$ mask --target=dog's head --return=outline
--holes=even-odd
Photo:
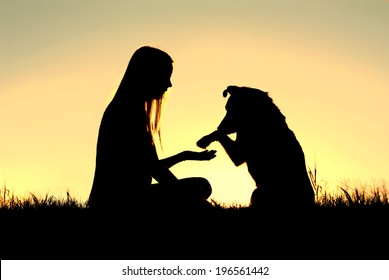
[[[217,129],[222,133],[229,134],[237,132],[242,126],[247,125],[252,125],[256,120],[255,115],[258,115],[261,110],[260,106],[263,106],[264,99],[269,99],[271,100],[267,93],[255,88],[232,86],[228,86],[223,92],[223,96],[226,97],[230,94],[225,107],[227,112],[225,116],[219,125]]]

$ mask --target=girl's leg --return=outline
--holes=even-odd
[[[164,186],[160,184],[153,184],[152,187],[157,195],[162,197],[166,195],[171,197],[174,196],[184,198],[184,199],[195,200],[203,199],[204,200],[208,199],[212,192],[212,188],[208,180],[204,178],[200,177],[190,177],[188,178],[180,179],[178,186]]]
[[[204,200],[208,199],[212,192],[212,188],[208,180],[204,178],[200,177],[188,177],[190,178],[179,179],[180,183],[179,185],[180,189],[179,192],[182,192],[184,195],[194,199],[204,199]]]

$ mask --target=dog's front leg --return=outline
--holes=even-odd
[[[204,149],[208,147],[211,143],[218,140],[219,132],[217,131],[215,131],[203,137],[199,140],[196,142],[197,146]]]

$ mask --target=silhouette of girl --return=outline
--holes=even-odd
[[[88,204],[92,208],[101,208],[134,207],[155,204],[167,205],[176,202],[184,203],[199,202],[205,202],[211,193],[211,185],[205,178],[197,177],[179,179],[168,169],[173,165],[186,160],[209,160],[215,157],[216,151],[205,151],[199,152],[185,151],[165,159],[159,159],[155,147],[155,137],[160,137],[160,117],[164,94],[168,88],[172,86],[170,79],[173,69],[173,61],[169,55],[161,50],[148,46],[144,46],[135,51],[129,62],[123,78],[113,99],[107,107],[105,111],[100,125],[97,144],[95,174]],[[152,178],[156,180],[158,184],[152,184]]]

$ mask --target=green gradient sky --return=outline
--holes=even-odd
[[[4,179],[8,188],[21,195],[30,192],[42,194],[64,195],[66,190],[85,200],[89,193],[93,176],[96,139],[100,119],[106,106],[116,90],[132,53],[141,45],[152,45],[166,50],[174,58],[173,87],[169,93],[163,116],[163,157],[186,149],[199,150],[194,144],[200,137],[214,129],[223,117],[225,101],[220,92],[230,84],[252,86],[268,91],[285,116],[290,127],[296,134],[305,152],[308,165],[313,168],[316,160],[319,179],[333,190],[345,180],[356,181],[389,180],[389,62],[389,1],[363,0],[213,1],[110,1],[0,0],[0,179]],[[183,163],[172,169],[178,177],[203,176],[210,180],[214,188],[213,198],[222,202],[247,203],[254,184],[245,167],[235,168],[219,145],[213,143],[210,148],[218,150],[216,158],[209,162]]]

